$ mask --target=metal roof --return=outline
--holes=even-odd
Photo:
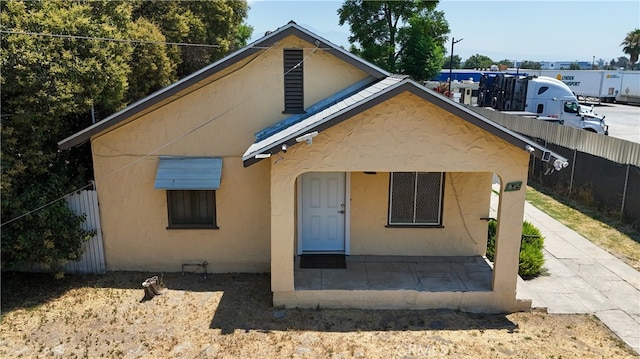
[[[531,140],[498,124],[427,88],[404,76],[390,76],[325,109],[320,109],[303,120],[273,133],[268,137],[258,140],[247,149],[243,156],[243,162],[245,167],[257,162],[264,158],[281,151],[282,145],[291,146],[299,142],[300,137],[316,132],[320,132],[356,115],[372,107],[404,92],[409,92],[429,102],[522,149],[530,152],[537,157],[545,161],[553,162],[557,159],[563,162],[568,162],[565,158],[551,151]]]
[[[222,158],[212,157],[184,157],[162,156],[160,158],[154,187],[155,189],[176,190],[216,190],[220,188],[222,165]]]
[[[241,49],[170,85],[136,102],[100,121],[58,142],[58,148],[63,149],[68,149],[86,142],[93,136],[116,127],[141,116],[154,109],[163,106],[184,95],[183,91],[189,90],[194,91],[206,84],[209,77],[235,64],[252,56],[258,56],[279,41],[289,36],[293,35],[322,49],[365,72],[375,78],[383,78],[390,75],[390,73],[356,56],[325,39],[299,26],[291,20],[288,24],[270,33]]]

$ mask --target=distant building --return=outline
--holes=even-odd
[[[565,61],[549,62],[541,61],[540,64],[542,70],[550,70],[569,69],[572,64],[576,64],[581,68],[579,69],[587,70],[591,69],[592,63],[585,61]]]

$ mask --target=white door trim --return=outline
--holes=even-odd
[[[351,176],[350,172],[345,172],[345,208],[344,235],[345,247],[344,251],[345,255],[350,255],[350,214],[351,208],[350,204],[351,200],[350,192],[351,184]],[[302,215],[302,183],[301,178],[302,174],[300,174],[296,180],[297,202],[296,216],[297,218],[297,248],[296,252],[298,256],[303,253],[302,238],[302,224],[303,220]]]

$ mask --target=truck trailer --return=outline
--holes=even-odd
[[[528,74],[555,78],[561,81],[568,86],[578,99],[585,101],[588,99],[593,99],[599,102],[614,102],[617,96],[620,91],[623,71],[611,70],[527,70]]]
[[[620,89],[616,97],[616,102],[625,103],[636,104],[640,104],[640,71],[622,71],[621,74],[621,84]]]

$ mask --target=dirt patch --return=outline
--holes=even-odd
[[[133,358],[162,357],[209,358],[330,358],[412,358],[437,357],[476,358],[480,357],[507,358],[516,356],[522,358],[634,358],[633,352],[596,318],[588,315],[553,315],[536,312],[501,315],[484,315],[445,310],[380,310],[284,309],[272,307],[268,274],[226,274],[210,275],[206,278],[195,274],[166,274],[161,278],[167,289],[160,295],[145,302],[141,281],[155,274],[132,272],[114,272],[103,276],[73,276],[57,281],[48,275],[5,273],[2,277],[2,312],[0,354],[2,358],[63,357],[110,357]]]

